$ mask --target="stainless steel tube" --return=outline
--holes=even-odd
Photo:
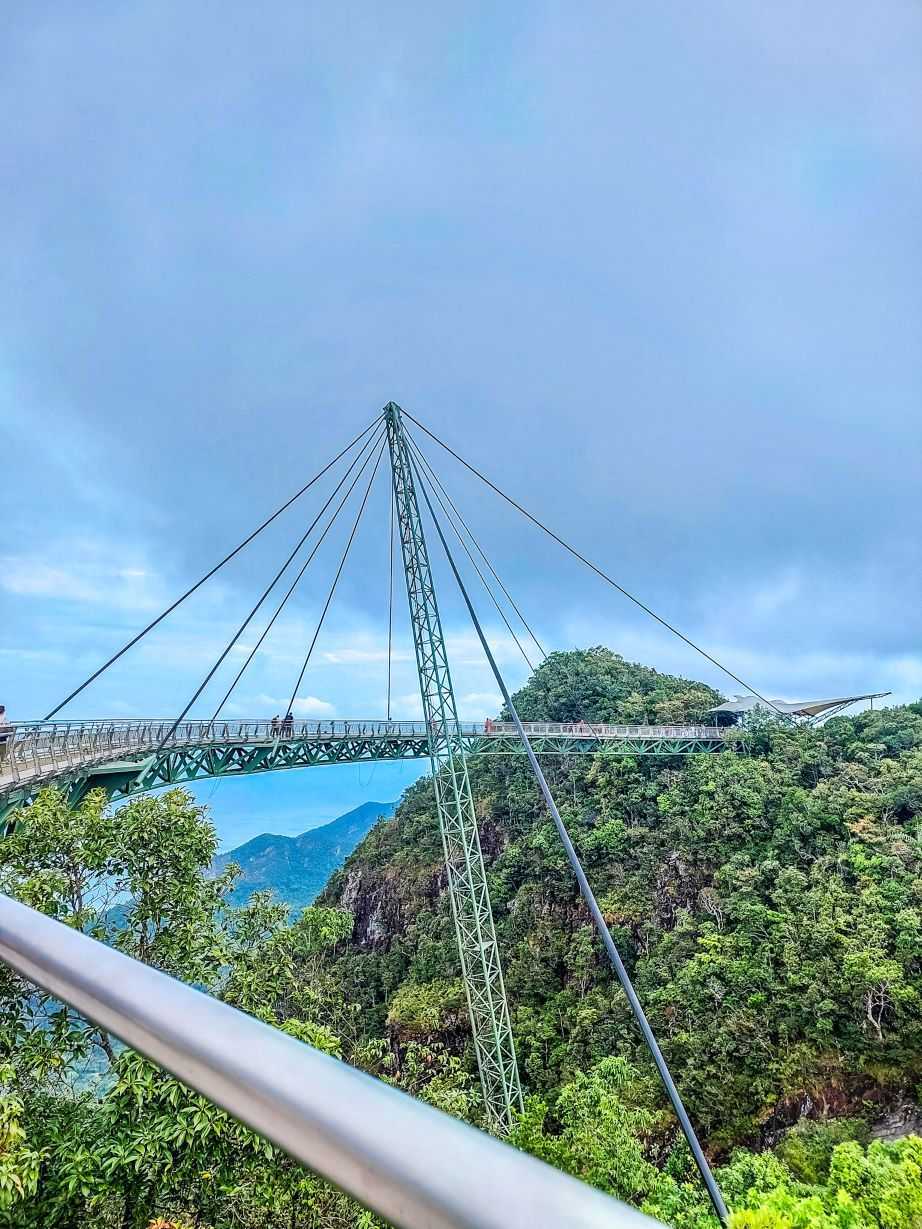
[[[658,1223],[547,1165],[380,1082],[240,1012],[15,901],[0,894],[0,958],[22,976],[67,1003],[395,1225],[411,1229],[540,1229],[560,1225],[573,1229],[650,1229]]]

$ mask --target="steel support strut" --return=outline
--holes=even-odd
[[[460,959],[487,1116],[492,1128],[508,1130],[514,1111],[521,1107],[522,1096],[484,863],[468,773],[465,746],[458,717],[444,639],[400,408],[389,402],[384,411],[392,467],[393,487],[434,787]]]

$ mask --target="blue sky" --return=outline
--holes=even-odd
[[[922,694],[918,491],[922,474],[922,126],[922,14],[915,4],[820,3],[470,5],[457,12],[420,4],[310,6],[38,4],[4,16],[0,55],[0,254],[0,417],[5,527],[0,553],[0,695],[14,717],[38,717],[395,398],[762,691],[787,698],[889,688],[903,701]],[[607,643],[629,657],[728,686],[713,669],[581,571],[445,460],[439,469],[549,647]],[[304,525],[297,510],[68,711],[74,716],[175,713]],[[381,487],[300,693],[304,713],[377,716],[384,705],[386,514]],[[228,842],[265,829],[294,832],[370,798],[394,798],[413,769],[380,765],[205,787]],[[337,557],[334,541],[236,697],[237,710],[272,715],[288,693]],[[465,716],[496,711],[495,689],[454,598],[442,584],[458,693]],[[419,711],[402,604],[395,691],[403,715]],[[511,684],[526,677],[509,639],[490,627]]]

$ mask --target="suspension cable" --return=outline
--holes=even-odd
[[[519,607],[467,523],[459,509],[415,439],[405,429],[404,433],[426,471],[430,481],[436,487],[450,507],[452,512],[495,580],[544,660],[548,655]],[[447,511],[446,516],[459,539],[464,544]],[[534,668],[521,645],[520,650],[531,668]],[[445,506],[440,497],[439,502],[445,511]],[[497,599],[491,594],[495,605]]]
[[[337,585],[345,564],[368,500],[369,495],[387,443],[383,442],[380,449],[360,506],[320,616],[303,664],[291,696],[286,714],[292,712],[296,696],[334,595]]]
[[[435,512],[415,461],[411,457],[411,463],[416,470],[429,513],[493,674],[526,752],[532,770],[561,840],[583,897],[653,1059],[718,1217],[725,1225],[729,1217],[727,1208],[676,1086],[584,870],[580,860],[497,664]]]
[[[543,660],[548,661],[548,654],[536,637],[523,613],[496,572],[479,542],[465,521],[460,511],[441,481],[438,475],[423,453],[418,444],[405,429],[404,433],[411,443],[418,457],[426,467],[430,481],[438,485],[475,548],[481,556],[495,578],[499,586],[541,654]],[[583,706],[577,702],[577,719],[591,731],[596,733],[596,726],[602,723],[593,722],[587,715]],[[575,676],[572,668],[568,666],[567,671],[576,696]],[[495,604],[496,600],[491,593]]]
[[[362,453],[371,445],[371,451],[368,451],[362,464],[355,475],[340,503],[322,531],[318,540],[299,570],[287,592],[279,604],[215,711],[211,721],[217,720],[219,714],[263,643],[282,610],[292,595],[336,520],[343,506],[350,496],[373,454],[374,443],[381,437],[370,437],[356,456],[323,506],[308,531],[310,533],[331,503],[348,478],[351,471],[362,457]]]
[[[699,645],[647,605],[640,599],[622,586],[601,568],[595,564],[495,484],[473,465],[462,457],[444,441],[406,410],[403,414],[487,486],[574,557],[658,623],[689,646],[733,680],[738,683],[787,721],[789,717],[770,700]]]
[[[293,560],[320,518],[321,512],[308,529],[301,537],[243,621],[220,654],[182,711],[158,744],[158,752],[168,742],[197,699],[202,693],[254,616]]]
[[[534,666],[494,593],[479,567],[471,551],[454,522],[442,497],[430,478],[430,486],[444,514],[447,521],[465,552],[482,584],[524,659],[530,671],[534,671]],[[405,436],[411,449],[415,449],[415,445],[406,432]]]
[[[310,488],[380,422],[382,415],[378,417],[361,432],[308,482],[275,511],[256,529],[178,598],[96,670],[47,714],[44,720],[49,721],[64,707],[161,622],[250,543]]]
[[[411,440],[412,445],[428,472],[430,482],[434,481],[441,489],[471,541],[496,579],[503,592],[515,610],[520,620],[536,645],[544,661],[548,661],[548,655],[536,637],[523,613],[496,572],[482,548],[440,480],[437,474],[422,452],[415,440]],[[577,704],[578,720],[595,734],[597,725],[588,718],[582,705]],[[567,671],[576,696],[575,678],[572,669],[568,667]],[[404,434],[410,439],[409,433],[405,429]],[[491,594],[495,605],[496,598]]]
[[[444,485],[439,481],[439,477],[430,465],[416,441],[412,439],[405,427],[403,433],[411,444],[419,459],[422,460],[428,472],[429,482],[431,489],[435,489],[433,483],[437,483],[445,495],[445,497],[454,510],[457,517],[460,521],[468,536],[475,546],[486,564],[496,578],[500,588],[508,599],[521,620],[522,626],[524,626],[540,652],[543,660],[547,661],[547,654],[541,643],[532,631],[529,623],[508,590],[500,579],[483,549],[472,532],[470,526],[467,525],[461,513],[450,496],[446,491]],[[588,727],[590,731],[596,732],[595,724],[586,717],[585,710],[578,704],[578,716],[580,723]],[[483,586],[487,591],[493,601],[493,605],[499,610],[499,606],[497,599],[486,582],[475,564],[475,569],[483,582]],[[452,524],[451,517],[446,514],[446,518],[454,531],[455,535],[466,549],[468,558],[471,558],[471,552],[467,548],[463,542],[454,524]],[[533,672],[535,668],[531,663],[514,632],[509,629],[519,647],[519,651],[528,663]],[[567,672],[570,677],[570,682],[574,682],[573,671],[568,668]],[[445,512],[445,504],[439,498],[439,503]],[[509,627],[509,623],[504,617],[505,627]],[[500,610],[500,617],[504,612]],[[436,498],[438,498],[438,492],[436,492]]]
[[[389,492],[389,580],[388,603],[388,638],[387,661],[386,714],[387,721],[391,721],[392,668],[393,620],[394,564],[395,510],[395,498],[392,483]]]

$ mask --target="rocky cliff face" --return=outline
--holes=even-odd
[[[358,948],[364,950],[386,950],[395,938],[403,934],[406,926],[398,876],[392,873],[377,873],[371,868],[353,864],[346,872],[337,899],[338,906],[351,911],[355,919],[353,941]]]

